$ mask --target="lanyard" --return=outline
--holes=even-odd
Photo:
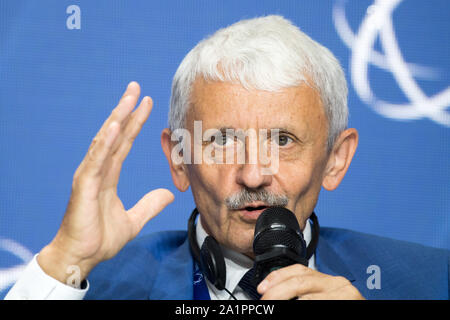
[[[193,299],[196,300],[211,300],[206,282],[204,276],[200,270],[199,269],[197,263],[194,264],[193,286]]]

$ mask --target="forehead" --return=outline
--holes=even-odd
[[[297,87],[286,88],[276,92],[272,92],[257,90],[248,90],[239,84],[235,84],[227,82],[207,81],[199,77],[193,84],[187,121],[201,120],[204,128],[225,128],[246,129],[251,128],[258,129],[285,128],[291,131],[295,131],[304,133],[313,131],[318,133],[326,131],[327,121],[320,97],[316,90],[307,84],[302,84]],[[192,125],[187,122],[187,126]]]

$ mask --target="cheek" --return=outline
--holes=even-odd
[[[295,193],[300,193],[314,185],[321,185],[322,175],[325,168],[327,158],[326,154],[323,150],[323,144],[319,142],[314,143],[310,143],[302,147],[299,146],[280,152],[279,171],[279,179],[284,186]]]
[[[202,214],[202,222],[205,228],[221,243],[230,248],[240,252],[251,252],[254,233],[254,224],[243,223],[238,216],[232,214],[227,210],[224,199],[237,190],[232,188],[235,186],[234,169],[232,165],[207,165],[201,164],[189,169],[189,178],[191,181],[191,187],[197,207]]]
[[[321,166],[314,166],[313,162],[293,161],[294,162],[284,163],[280,165],[280,171],[276,178],[277,182],[281,188],[288,196],[291,202],[290,209],[300,216],[309,215],[314,207],[321,188]]]
[[[233,181],[232,180],[233,175],[228,165],[212,165],[202,164],[200,165],[194,165],[189,168],[188,172],[192,192],[197,206],[200,212],[205,212],[205,215],[211,212],[220,212],[224,206],[224,199],[230,194]],[[214,219],[218,221],[220,217],[214,217]]]
[[[254,236],[254,232],[255,224],[246,224],[236,219],[230,219],[229,222],[228,227],[222,229],[219,235],[220,239],[219,241],[229,248],[242,253],[252,253],[252,248]]]
[[[216,170],[212,170],[207,166],[203,165],[194,165],[190,167],[189,174],[189,179],[192,191],[195,199],[199,201],[209,198],[211,200],[208,202],[217,202],[219,197],[215,188],[217,186],[217,182],[220,178],[220,174]]]
[[[281,161],[280,164],[279,174],[275,178],[282,187],[290,196],[294,196],[301,193],[310,185],[312,181],[314,176],[313,171],[309,163],[299,160],[294,161]]]

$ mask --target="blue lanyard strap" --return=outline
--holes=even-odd
[[[193,299],[196,300],[211,300],[206,282],[204,276],[200,270],[197,264],[198,263],[194,263],[193,285]]]

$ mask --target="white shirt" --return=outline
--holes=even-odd
[[[89,283],[85,289],[77,289],[61,282],[47,275],[38,264],[37,259],[38,254],[36,254],[20,276],[18,280],[3,299],[8,300],[82,300],[89,289]]]
[[[62,283],[46,274],[38,264],[36,254],[23,272],[18,280],[5,297],[5,300],[79,300],[83,299],[89,289],[89,281],[85,289],[78,289]],[[253,261],[243,254],[224,248],[223,252],[225,260],[227,278],[225,287],[239,300],[248,300],[249,298],[238,285],[241,278],[253,265]],[[228,300],[233,299],[225,290],[221,291],[216,288],[207,280],[206,281],[210,296],[212,300]],[[199,218],[196,229],[197,239],[200,247],[207,235],[200,222]],[[303,232],[307,246],[311,239],[311,228],[308,222]],[[309,261],[309,267],[315,269],[315,258],[314,254]]]

